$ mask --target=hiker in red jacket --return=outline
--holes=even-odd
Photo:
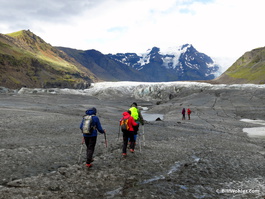
[[[191,111],[188,107],[187,112],[189,121],[190,119],[190,117]]]
[[[130,150],[133,154],[135,146],[134,131],[134,126],[138,126],[139,124],[135,122],[133,118],[130,114],[131,114],[131,111],[127,110],[129,111],[123,113],[123,117],[120,119],[120,123],[121,129],[123,133],[123,146],[122,155],[125,156],[127,155],[126,151],[128,143],[128,139],[130,139]]]

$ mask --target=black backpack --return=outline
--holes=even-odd
[[[92,124],[93,119],[92,119],[94,115],[86,115],[84,116],[83,117],[83,122],[82,133],[85,134],[92,134],[93,132],[96,128],[96,127],[97,126],[93,125]]]

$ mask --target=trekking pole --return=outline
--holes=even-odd
[[[118,140],[119,142],[120,132],[120,125],[119,123],[119,127],[118,136]]]
[[[140,153],[141,151],[141,136],[139,132],[139,143]]]
[[[78,165],[80,162],[81,156],[84,143],[84,136],[82,139],[80,151],[78,161]]]
[[[106,131],[104,129],[104,133],[105,143],[106,148],[107,148],[107,144]]]
[[[144,128],[144,124],[143,127],[143,137],[144,147],[145,145],[145,139]]]

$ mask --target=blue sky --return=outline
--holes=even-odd
[[[161,1],[147,0],[84,0],[80,1],[74,0],[37,0],[33,1],[29,0],[0,0],[1,5],[0,20],[0,33],[9,33],[24,29],[29,29],[47,42],[54,46],[61,46],[84,50],[95,49],[103,53],[134,52],[139,53],[143,53],[154,46],[164,48],[178,46],[188,43],[193,45],[197,50],[206,54],[217,60],[226,67],[230,66],[233,62],[247,51],[260,47],[264,47],[265,39],[264,40],[265,30],[262,23],[265,17],[263,0],[253,0],[249,1],[235,0],[165,0]]]

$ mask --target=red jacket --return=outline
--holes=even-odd
[[[188,114],[191,114],[191,110],[189,108],[187,111]]]
[[[128,122],[129,130],[127,131],[134,131],[133,125],[134,126],[138,126],[138,125],[133,118],[128,112],[124,112],[123,114],[123,118],[120,119],[120,123],[121,125],[121,120],[129,118]]]

